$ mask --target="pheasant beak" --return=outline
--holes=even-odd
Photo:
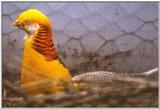
[[[15,26],[19,26],[19,22],[17,20],[15,21],[10,25]]]

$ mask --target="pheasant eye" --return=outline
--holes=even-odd
[[[31,24],[31,21],[27,19],[28,20],[26,20],[23,22],[27,25]]]

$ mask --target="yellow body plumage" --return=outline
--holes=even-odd
[[[67,86],[61,86],[61,83],[59,82],[71,82],[71,76],[69,71],[62,65],[58,59],[51,61],[46,61],[43,55],[40,54],[34,50],[31,46],[32,39],[29,37],[28,36],[25,40],[25,44],[23,57],[23,61],[21,79],[21,83],[23,88],[32,95],[32,94],[45,93],[52,93],[62,92],[64,91],[64,87],[69,87]],[[72,83],[67,83],[70,84]],[[38,84],[40,85],[37,85]]]

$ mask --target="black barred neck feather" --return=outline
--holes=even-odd
[[[51,28],[50,28],[47,26],[43,25],[39,25],[39,27],[37,31],[34,35],[33,38],[33,42],[32,47],[38,52],[44,56],[47,61],[51,61],[57,59],[57,55],[56,50],[54,46],[54,43],[52,41],[52,32]]]

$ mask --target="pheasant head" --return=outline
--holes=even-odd
[[[52,29],[51,22],[48,18],[48,17],[38,10],[36,9],[30,9],[20,14],[15,22],[12,23],[13,27],[14,26],[20,27],[19,28],[24,30],[27,34],[24,38],[25,40],[28,37],[32,38],[32,47],[38,52],[43,55],[44,55],[46,60],[50,61],[56,58],[57,56],[55,50],[54,45],[52,41]]]
[[[13,26],[16,26],[24,30],[29,34],[32,34],[37,31],[37,29],[41,26],[39,25],[44,25],[48,27],[49,30],[51,30],[51,23],[47,16],[45,15],[40,11],[36,9],[30,9],[20,14],[15,22],[12,23]]]

